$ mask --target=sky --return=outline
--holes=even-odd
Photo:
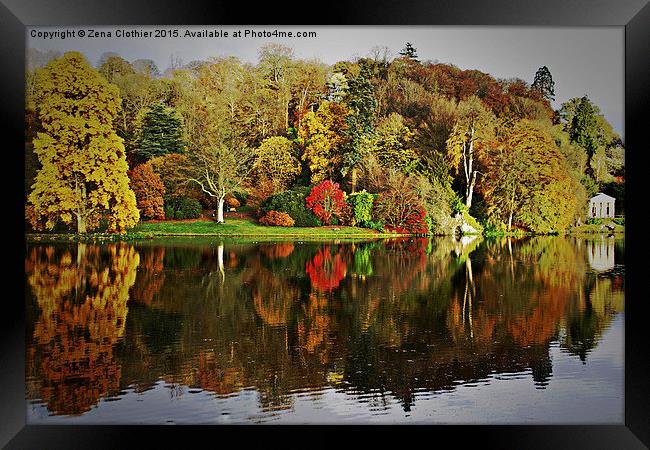
[[[563,102],[586,94],[598,107],[616,131],[624,138],[624,27],[531,27],[509,26],[227,26],[174,26],[56,27],[33,27],[27,29],[27,47],[40,50],[79,51],[94,65],[104,52],[115,52],[127,60],[153,59],[162,72],[169,66],[172,56],[186,62],[222,56],[235,56],[246,62],[257,63],[258,49],[269,42],[277,42],[292,48],[296,57],[304,59],[318,59],[328,64],[369,55],[374,46],[387,46],[395,57],[408,41],[417,49],[418,59],[454,64],[462,69],[477,69],[498,78],[520,78],[531,84],[538,68],[545,65],[549,68],[555,83],[555,100],[552,104],[557,110]],[[178,30],[178,37],[116,37],[117,33],[133,32],[154,34],[155,30]],[[294,33],[294,37],[244,37],[245,30]],[[187,30],[195,32],[204,30],[228,32],[228,37],[184,37]],[[37,32],[69,31],[65,38],[37,36]],[[96,31],[111,32],[111,37],[88,37],[91,29]],[[296,32],[316,32],[316,37],[296,37]],[[238,29],[242,32],[242,37],[233,36]],[[79,30],[84,30],[86,36],[78,37]]]

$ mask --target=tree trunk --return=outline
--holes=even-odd
[[[471,207],[473,191],[476,179],[477,172],[473,168],[473,152],[474,134],[475,130],[472,126],[470,135],[469,146],[467,153],[466,154],[464,150],[463,158],[464,156],[464,164],[466,181],[467,185],[466,190],[466,207],[469,209]]]
[[[77,214],[77,234],[84,234],[87,232],[86,225],[84,218],[79,214]]]
[[[508,222],[508,231],[510,231],[511,230],[512,220],[514,212],[514,201],[516,190],[516,188],[514,188],[512,193],[510,205],[510,212]]]
[[[472,203],[473,191],[475,185],[477,174],[475,170],[472,175],[470,183],[467,188],[466,197],[466,206],[468,210],[471,206]]]
[[[357,169],[355,168],[352,169],[351,182],[351,192],[354,193],[356,192],[357,178]]]
[[[217,222],[220,223],[224,223],[224,205],[225,195],[221,195],[219,198],[218,204],[217,217]]]

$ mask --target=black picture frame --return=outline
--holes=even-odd
[[[277,434],[278,427],[179,427],[45,426],[25,425],[25,310],[20,290],[10,295],[12,281],[23,278],[25,241],[13,237],[13,233],[24,237],[22,195],[8,195],[23,190],[23,141],[25,43],[27,26],[58,25],[248,24],[379,25],[419,25],[618,26],[625,27],[625,103],[626,197],[627,210],[626,233],[634,243],[626,246],[625,383],[625,426],[481,426],[389,427],[341,427],[351,437],[359,437],[367,445],[393,434],[409,433],[403,443],[416,442],[418,437],[443,442],[448,438],[454,446],[469,444],[502,448],[647,448],[650,444],[650,396],[644,315],[648,310],[643,296],[641,231],[643,216],[641,208],[645,162],[643,158],[648,149],[645,113],[650,102],[650,5],[647,0],[503,0],[483,1],[461,0],[392,2],[388,1],[359,1],[353,4],[321,3],[311,13],[305,4],[253,3],[212,1],[134,0],[91,1],[87,0],[0,0],[0,52],[2,77],[0,103],[5,169],[1,177],[4,184],[3,209],[15,229],[8,230],[4,240],[14,243],[15,247],[4,251],[17,259],[7,266],[0,331],[0,374],[2,390],[0,405],[0,444],[9,448],[113,448],[136,446],[136,439],[142,439],[146,447],[182,445],[203,438],[217,446],[225,434],[234,432],[251,443],[265,445],[266,433]],[[337,445],[338,432],[317,427],[321,442]],[[289,440],[306,427],[279,427]],[[310,445],[309,441],[296,441],[299,445]]]

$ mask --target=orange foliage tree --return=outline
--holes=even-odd
[[[155,172],[149,164],[145,163],[137,166],[129,172],[130,185],[135,194],[137,203],[137,208],[139,209],[141,218],[150,219],[165,219],[164,208],[164,203],[165,187],[159,175]]]

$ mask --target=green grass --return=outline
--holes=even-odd
[[[219,224],[211,220],[203,220],[191,222],[177,221],[152,222],[139,224],[125,234],[120,235],[116,234],[91,233],[79,236],[73,233],[30,233],[26,234],[27,241],[36,242],[89,242],[98,243],[118,241],[135,241],[168,237],[182,237],[191,238],[204,237],[235,238],[254,241],[273,241],[290,239],[313,240],[336,240],[385,238],[405,235],[378,232],[374,230],[362,228],[341,226],[333,227],[287,227],[261,226],[247,219],[227,218],[225,223]]]
[[[227,219],[225,223],[219,224],[213,221],[181,222],[171,222],[143,223],[138,225],[128,234],[150,236],[244,236],[267,237],[311,237],[326,238],[349,237],[371,237],[394,236],[390,233],[379,233],[369,229],[342,226],[334,228],[316,227],[286,227],[262,226],[245,219]]]
[[[584,224],[579,226],[570,228],[569,234],[583,234],[614,233],[624,233],[626,228],[622,225],[614,224],[614,229],[603,228],[603,225],[599,224]]]

